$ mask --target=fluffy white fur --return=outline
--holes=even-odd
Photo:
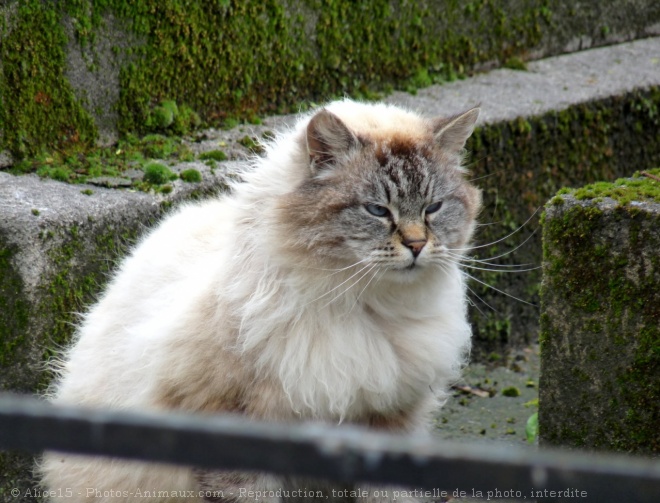
[[[254,418],[288,421],[306,419],[330,422],[359,422],[364,415],[416,408],[422,413],[438,404],[428,391],[431,387],[441,398],[449,383],[456,378],[469,349],[470,328],[467,322],[464,286],[461,273],[453,262],[429,269],[407,281],[390,274],[360,277],[352,267],[339,272],[318,266],[318,261],[296,262],[273,251],[285,245],[275,217],[278,197],[291,191],[308,175],[302,167],[309,161],[300,139],[310,119],[309,115],[268,147],[267,156],[234,187],[232,196],[180,208],[144,239],[124,262],[97,305],[84,317],[75,343],[62,360],[61,376],[51,397],[55,403],[143,410],[177,407],[193,411],[222,412],[237,388],[252,396],[255,404],[242,412]],[[49,489],[72,488],[74,496],[70,501],[131,501],[120,493],[139,489],[185,490],[197,487],[190,469],[105,460],[48,453],[39,468]],[[421,135],[428,130],[428,121],[394,107],[342,101],[328,106],[350,129],[378,136],[402,130]],[[162,398],[177,395],[173,402]]]

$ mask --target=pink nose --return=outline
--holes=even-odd
[[[403,244],[410,249],[414,257],[417,257],[421,252],[427,241],[426,239],[420,239],[412,240],[404,239]]]

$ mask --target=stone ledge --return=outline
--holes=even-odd
[[[657,423],[660,414],[660,272],[660,182],[649,180],[651,196],[642,194],[633,184],[622,181],[610,186],[610,192],[616,199],[608,197],[606,184],[600,184],[598,189],[572,191],[557,196],[547,205],[543,231],[544,255],[541,328],[541,364],[539,425],[541,444],[600,450],[611,450],[656,455],[660,452],[660,432]]]
[[[185,200],[224,191],[227,186],[227,171],[240,172],[241,163],[225,163],[222,168],[213,170],[200,163],[187,163],[174,167],[179,170],[194,167],[201,172],[203,179],[200,183],[173,182],[173,192],[165,196],[132,191],[110,189],[87,185],[69,185],[32,176],[16,177],[0,172],[0,366],[4,369],[0,376],[0,390],[7,389],[25,392],[33,392],[44,387],[48,379],[41,362],[55,348],[67,342],[77,313],[97,295],[113,266],[127,246],[134,242],[145,228],[151,225],[171,206]]]

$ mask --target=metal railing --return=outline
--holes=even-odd
[[[439,500],[441,496],[525,499],[529,500],[562,497],[561,501],[585,500],[591,502],[640,502],[657,503],[660,499],[660,460],[624,456],[441,442],[427,436],[395,436],[347,426],[333,427],[308,423],[291,425],[247,421],[240,416],[195,416],[179,414],[140,413],[55,406],[31,397],[0,394],[0,448],[30,451],[36,453],[47,450],[118,457],[222,469],[258,471],[340,481],[346,483],[382,483],[413,488]]]

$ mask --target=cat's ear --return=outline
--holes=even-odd
[[[473,131],[481,108],[475,107],[461,114],[446,118],[437,118],[432,121],[434,138],[437,145],[445,150],[453,152],[460,152]]]
[[[314,174],[333,165],[340,158],[344,156],[350,151],[360,146],[360,141],[335,114],[323,109],[313,116],[307,127],[306,134],[306,142],[310,160],[310,166]]]

